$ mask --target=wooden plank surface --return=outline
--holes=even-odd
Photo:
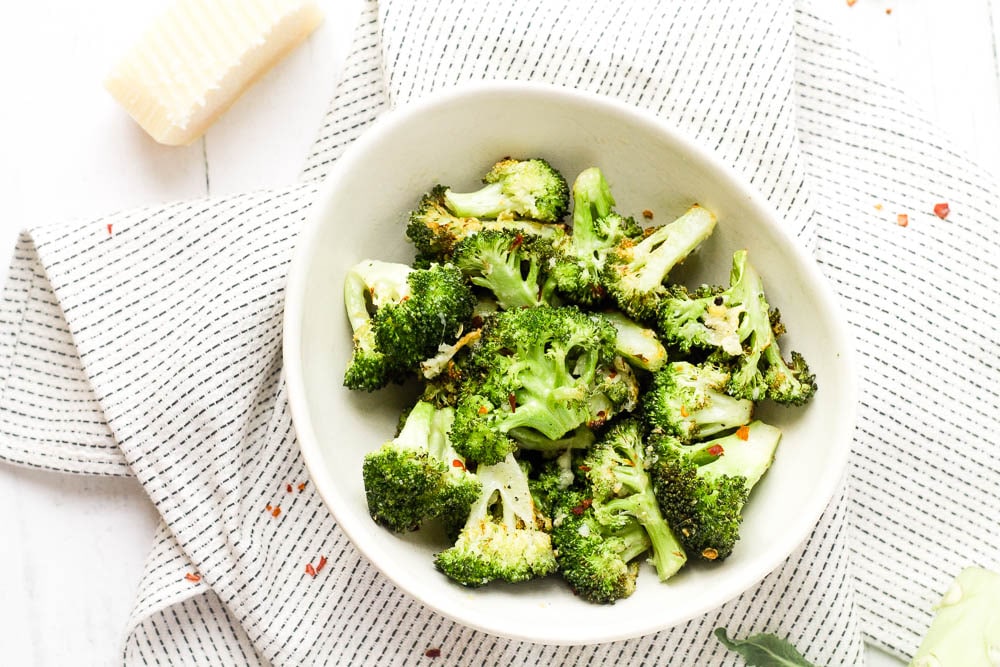
[[[0,79],[6,83],[6,101],[0,108],[5,144],[0,154],[0,240],[7,254],[20,227],[41,223],[84,218],[139,204],[282,185],[295,178],[329,98],[337,68],[345,54],[357,1],[323,0],[328,20],[309,42],[264,78],[202,140],[187,148],[156,146],[119,110],[101,88],[101,79],[115,58],[168,0],[95,0],[85,3],[62,0],[36,0],[11,7],[0,25]],[[122,633],[157,517],[135,482],[62,476],[0,465],[0,571],[4,572],[4,600],[0,607],[0,664],[34,665],[117,664]],[[970,156],[996,174],[1000,173],[1000,84],[997,54],[1000,0],[899,0],[860,0],[851,8],[842,0],[828,0],[831,11],[878,67],[896,77],[905,96],[935,119]],[[872,666],[899,664],[873,654]]]

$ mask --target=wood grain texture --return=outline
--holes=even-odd
[[[10,8],[0,26],[0,78],[14,94],[0,109],[0,121],[6,129],[4,150],[0,152],[0,241],[9,252],[17,231],[24,226],[92,216],[133,205],[276,186],[295,179],[325,109],[348,44],[357,1],[322,0],[328,19],[307,44],[262,79],[197,144],[184,148],[159,147],[129,120],[104,91],[100,81],[112,62],[168,0],[71,2],[67,0],[36,0]],[[7,575],[0,612],[0,663],[25,665],[118,664],[121,637],[157,516],[134,481],[72,477],[0,466],[0,570]],[[851,8],[842,0],[828,0],[831,10],[874,63],[899,81],[902,95],[927,112],[977,162],[1000,175],[1000,82],[997,53],[1000,30],[1000,0],[899,0],[860,0]],[[873,652],[871,666],[900,664]]]

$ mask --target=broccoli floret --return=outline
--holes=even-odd
[[[375,521],[397,532],[413,530],[426,520],[438,517],[453,526],[465,523],[472,503],[480,496],[481,485],[474,475],[466,471],[464,460],[453,448],[447,437],[454,415],[452,408],[437,409],[428,402],[418,402],[407,415],[399,434],[376,451],[364,456],[363,477],[369,512]]]
[[[628,518],[611,528],[596,519],[591,497],[579,490],[569,490],[558,494],[554,509],[552,541],[561,575],[578,595],[591,602],[609,604],[629,596],[634,592],[638,573],[638,557],[650,550],[651,540],[638,520]]]
[[[731,435],[695,445],[684,445],[674,436],[653,435],[649,444],[653,455],[650,472],[659,506],[689,555],[709,561],[722,560],[729,556],[738,540],[743,508],[751,490],[771,465],[781,434],[780,430],[755,420]]]
[[[672,362],[653,375],[652,383],[642,399],[643,412],[647,423],[654,432],[664,433],[675,436],[684,443],[713,436],[750,422],[755,404],[750,400],[734,398],[723,393],[729,379],[729,373],[721,367],[708,363],[697,365],[686,362]]]
[[[520,160],[505,158],[495,164],[483,178],[486,187],[471,193],[457,193],[447,188],[443,195],[445,204],[454,215],[465,217],[492,218],[519,216],[547,223],[555,223],[562,219],[569,207],[569,188],[563,176],[543,159]]]
[[[589,427],[598,429],[620,413],[633,411],[637,407],[640,391],[639,382],[629,364],[621,356],[615,356],[610,364],[598,368],[595,390],[589,399],[591,419],[588,423]]]
[[[674,287],[661,304],[657,317],[660,332],[666,341],[684,352],[697,348],[712,350],[712,358],[733,368],[727,391],[732,395],[757,401],[767,398],[784,405],[804,405],[816,394],[816,380],[801,354],[792,351],[790,364],[782,357],[777,338],[786,331],[778,310],[770,310],[760,276],[747,259],[746,249],[734,253],[728,288],[703,287],[691,295],[681,287]]]
[[[554,516],[555,505],[562,494],[572,487],[576,479],[573,470],[574,449],[567,448],[560,455],[553,459],[544,460],[536,469],[535,476],[529,476],[529,486],[536,509],[539,513],[551,520]],[[594,441],[593,435],[590,442]]]
[[[741,318],[745,308],[731,300],[731,295],[724,287],[703,285],[693,292],[680,285],[671,285],[657,312],[657,326],[664,340],[683,354],[689,353],[693,350],[720,350],[729,356],[742,354],[742,343],[738,334]]]
[[[453,262],[473,284],[488,289],[495,297],[499,306],[505,310],[551,305],[555,282],[549,278],[547,267],[553,246],[538,237],[526,236],[513,230],[486,230],[462,240],[454,249]]]
[[[565,236],[565,225],[506,217],[502,220],[485,220],[474,217],[460,217],[449,211],[445,203],[446,186],[437,185],[420,200],[417,208],[410,213],[406,229],[406,236],[414,245],[417,251],[416,266],[424,268],[433,262],[441,263],[450,261],[456,244],[466,237],[488,230],[507,230],[528,235],[550,238]]]
[[[573,235],[559,240],[563,254],[555,256],[553,271],[559,293],[571,302],[594,307],[606,299],[606,289],[603,283],[603,273],[608,253],[624,239],[637,239],[642,237],[642,229],[633,218],[623,217],[612,210],[615,203],[608,184],[600,170],[594,166],[582,172],[573,184],[574,209],[573,214]]]
[[[485,323],[480,340],[472,346],[469,359],[470,375],[459,403],[451,436],[460,452],[477,463],[486,464],[497,463],[516,448],[508,434],[514,428],[533,429],[551,441],[561,438],[574,429],[595,419],[590,408],[595,388],[602,379],[601,368],[613,362],[615,330],[604,318],[585,314],[573,306],[553,308],[531,308],[500,312]]]
[[[454,546],[438,554],[435,559],[436,567],[453,580],[465,586],[476,587],[497,580],[520,582],[552,573],[557,568],[549,534],[540,529],[541,518],[535,509],[525,473],[513,456],[509,455],[497,465],[480,465],[475,474],[482,486],[482,491],[471,508],[467,522],[461,531]]]
[[[620,309],[632,318],[644,324],[655,320],[659,302],[668,292],[664,282],[672,268],[681,262],[703,241],[710,236],[715,227],[716,217],[706,209],[695,205],[674,222],[653,229],[641,240],[636,242],[629,238],[623,239],[609,256],[605,272],[605,284]]]
[[[634,367],[649,371],[655,371],[662,367],[667,361],[667,351],[652,329],[642,326],[618,311],[607,311],[602,314],[615,328],[617,333],[616,342],[616,351]]]
[[[645,449],[642,426],[637,419],[629,418],[616,422],[598,443],[584,456],[578,466],[586,481],[586,492],[590,494],[595,519],[610,530],[624,528],[631,519],[638,521],[649,536],[653,552],[652,561],[662,582],[674,575],[686,563],[686,555],[671,526],[661,513],[653,488],[652,480],[646,470]]]
[[[730,275],[730,287],[724,290],[702,290],[692,298],[677,289],[662,303],[658,317],[660,330],[666,340],[682,349],[693,347],[714,348],[712,359],[731,367],[731,375],[726,391],[731,395],[756,401],[768,398],[785,405],[802,405],[811,399],[818,387],[802,355],[793,351],[790,364],[784,360],[775,336],[785,331],[777,311],[770,311],[760,276],[747,259],[747,251],[741,250],[734,253]]]
[[[348,318],[354,332],[354,345],[352,358],[345,373],[344,384],[351,389],[375,390],[417,368],[420,361],[434,355],[442,343],[452,341],[463,323],[471,314],[476,299],[458,269],[449,265],[433,265],[428,269],[416,270],[401,264],[368,260],[351,267],[345,278],[344,297]],[[374,310],[374,315],[369,313],[369,303]]]

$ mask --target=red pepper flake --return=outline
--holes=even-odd
[[[512,413],[516,413],[517,402],[516,397],[514,393],[509,393],[508,400]]]
[[[909,218],[907,214],[897,214],[897,224],[902,227],[907,227],[909,223]]]
[[[724,449],[722,445],[717,444],[710,447],[706,450],[709,455],[718,457],[724,455]],[[740,438],[745,440],[747,438]]]
[[[440,657],[441,653],[441,648],[433,647],[426,650],[424,655],[429,658],[435,658]]]
[[[107,231],[110,236],[112,233],[112,223],[108,223],[107,226]]]
[[[592,504],[592,499],[583,499],[580,504],[572,508],[571,511],[573,514],[578,516],[583,514]]]
[[[588,472],[591,470],[590,466],[584,465],[579,465],[578,469],[583,472]]]
[[[189,581],[195,583],[199,582],[201,580],[201,576],[196,573],[187,573],[184,578]]]
[[[298,484],[297,488],[299,492],[303,492],[307,485],[307,482],[303,482],[299,484]]]
[[[266,506],[266,510],[267,512],[271,512],[272,510],[273,509],[271,504],[267,504]]]
[[[893,8],[886,8],[885,12],[887,16],[888,15],[891,15],[893,10],[891,9]]]
[[[654,215],[652,210],[648,209],[643,209],[642,214],[644,218],[649,220],[653,219]]]
[[[685,418],[689,416],[690,416],[690,414],[686,406],[682,404],[680,408],[680,412],[681,416]]]
[[[462,461],[458,459],[454,459],[451,464],[454,467],[462,469],[463,471],[466,470],[466,467]]]
[[[933,211],[939,218],[944,219],[950,214],[950,208],[948,203],[941,202],[934,205]]]
[[[286,490],[288,493],[292,493],[293,489],[291,484],[290,483],[286,485]]]
[[[272,516],[276,518],[281,514],[281,510],[280,506],[275,506],[271,512]]]
[[[478,414],[483,415],[488,414],[489,410],[486,405],[481,405],[478,410]]]
[[[316,570],[312,564],[311,562],[306,564],[305,568],[305,572],[309,575],[313,577],[317,576],[316,575]]]
[[[741,440],[746,441],[749,439],[749,425],[744,425],[740,426],[735,435]]]
[[[318,573],[324,568],[328,561],[326,556],[321,556],[319,560],[315,569],[316,573]]]
[[[848,7],[851,7],[855,5],[857,1],[858,0],[846,0]]]
[[[510,246],[510,250],[513,251],[520,247],[523,244],[524,238],[522,234],[518,233],[515,237]]]

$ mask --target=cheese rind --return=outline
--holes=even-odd
[[[125,55],[105,81],[105,85],[111,94],[155,141],[169,145],[186,145],[197,139],[253,83],[289,52],[304,41],[322,20],[322,14],[314,2],[299,0],[178,0],[147,31],[141,40]]]

